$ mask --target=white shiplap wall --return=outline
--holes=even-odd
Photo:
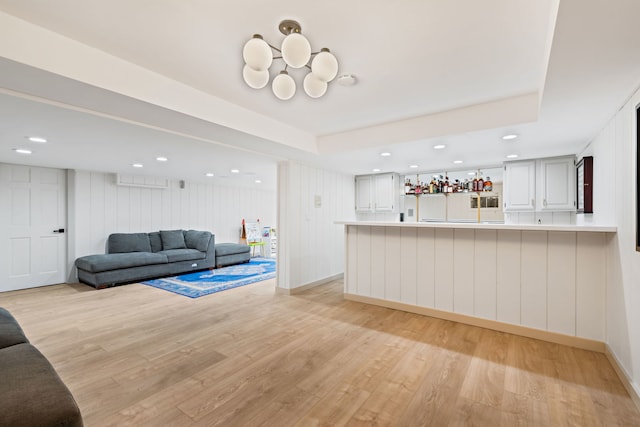
[[[276,191],[235,187],[214,184],[186,183],[182,190],[178,181],[171,181],[168,189],[116,186],[114,174],[86,171],[69,171],[69,261],[71,266],[77,257],[90,254],[104,253],[106,240],[111,232],[147,232],[165,229],[189,229],[208,230],[215,234],[216,242],[238,242],[242,218],[249,220],[260,219],[262,226],[276,226]]]
[[[450,312],[604,342],[605,337],[605,304],[604,299],[607,269],[607,241],[611,238],[607,233],[503,230],[367,226],[347,225],[347,257],[345,293]]]
[[[618,233],[608,241],[608,276],[606,294],[603,298],[606,302],[606,342],[612,354],[634,388],[640,396],[640,309],[640,252],[636,251],[636,215],[640,215],[636,210],[636,171],[640,166],[636,164],[637,143],[636,120],[636,109],[640,102],[640,91],[636,91],[578,158],[588,155],[594,155],[594,171],[593,188],[594,214],[578,215],[578,223],[603,224],[609,223],[617,225]]]
[[[343,273],[344,269],[344,235],[343,226],[334,224],[336,220],[352,220],[355,216],[353,175],[344,174],[301,164],[296,162],[287,161],[278,163],[278,234],[279,243],[278,252],[278,287],[285,289],[292,289],[312,284]],[[316,206],[316,195],[319,199],[320,205]]]

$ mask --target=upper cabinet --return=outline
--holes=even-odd
[[[575,211],[575,156],[570,156],[563,157],[505,163],[504,194],[504,208],[505,212],[514,211]]]
[[[536,169],[536,162],[532,160],[528,161],[510,162],[505,164],[503,184],[504,211],[511,211],[535,210]]]
[[[357,176],[355,179],[355,193],[356,199],[355,210],[361,212],[365,212],[372,211],[373,207],[373,192],[372,177],[368,175],[366,176]]]
[[[394,213],[399,211],[399,175],[395,173],[387,173],[383,174],[358,176],[355,178],[356,192],[356,205],[355,207],[357,212],[385,212]]]
[[[398,206],[398,198],[399,194],[398,190],[399,186],[399,176],[396,174],[382,174],[378,175],[374,175],[375,197],[374,208],[376,211],[389,212],[393,212]]]
[[[576,210],[575,189],[575,157],[552,158],[539,160],[541,176],[539,194],[539,210],[566,211]]]

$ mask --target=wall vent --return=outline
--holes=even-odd
[[[116,185],[121,186],[135,187],[146,188],[154,188],[165,189],[169,188],[169,179],[167,178],[146,176],[139,175],[125,174],[116,174]]]

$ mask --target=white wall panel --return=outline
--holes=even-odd
[[[75,254],[70,253],[69,260],[73,260],[80,256],[96,253],[104,253],[106,237],[99,241],[92,241],[91,224],[91,172],[77,171],[74,176],[75,188],[75,197],[76,205],[68,210],[74,210],[75,219],[75,223],[70,223],[68,227],[74,227],[74,232],[70,234],[75,236]],[[100,247],[101,251],[95,252]]]
[[[371,296],[371,227],[362,226],[357,228],[357,271],[358,271],[356,288],[358,295]]]
[[[521,238],[522,245],[521,250],[522,257],[521,270],[521,324],[525,326],[546,330],[547,324],[547,232],[523,231]]]
[[[548,232],[548,245],[547,312],[547,326],[548,330],[569,335],[575,335],[576,301],[576,232]]]
[[[602,248],[607,246],[605,235],[594,233],[578,233],[577,237],[576,294],[576,334],[587,338],[604,341],[605,337],[604,330],[604,318],[606,271],[606,260],[602,259]]]
[[[508,323],[517,324],[521,323],[521,240],[521,232],[514,230],[498,230],[497,235],[497,259],[496,284],[497,320]]]
[[[345,291],[348,293],[357,294],[356,284],[357,282],[357,238],[357,227],[353,226],[345,226],[346,242],[346,261],[347,263],[345,267]]]
[[[371,297],[385,299],[385,227],[371,227]]]
[[[386,232],[385,255],[385,291],[386,299],[393,301],[401,301],[401,286],[400,282],[401,276],[401,234],[399,228],[387,228]]]
[[[448,311],[453,311],[454,307],[454,302],[453,287],[454,279],[453,275],[454,233],[454,229],[435,229],[435,236],[435,308]]]
[[[353,175],[343,174],[288,161],[278,163],[278,193],[279,227],[283,234],[278,236],[279,248],[286,248],[286,254],[278,251],[278,258],[285,258],[286,266],[279,265],[278,286],[287,289],[296,288],[335,276],[344,272],[344,243],[345,235],[344,226],[335,224],[336,220],[355,219]],[[320,199],[320,204],[316,206],[315,199],[316,194]],[[281,266],[287,270],[280,273]]]
[[[433,262],[435,258],[435,229],[423,228],[418,229],[417,256],[418,263],[417,282],[417,305],[431,308],[435,308],[435,266]]]
[[[479,317],[495,320],[497,319],[497,230],[476,230],[475,234],[474,277],[474,314]]]
[[[468,315],[474,315],[474,286],[475,230],[471,229],[454,229],[453,255],[450,261],[442,260],[444,266],[448,264],[453,271],[453,288],[454,300],[453,307],[455,312]]]
[[[420,266],[419,260],[417,258],[417,228],[401,228],[400,273],[400,286],[401,290],[400,297],[401,302],[414,305],[417,304],[417,277]]]

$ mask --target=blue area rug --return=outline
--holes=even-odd
[[[276,260],[267,258],[253,258],[247,263],[210,270],[201,271],[172,277],[157,279],[141,282],[143,284],[161,289],[192,298],[196,298],[229,289],[273,278],[276,276]]]

